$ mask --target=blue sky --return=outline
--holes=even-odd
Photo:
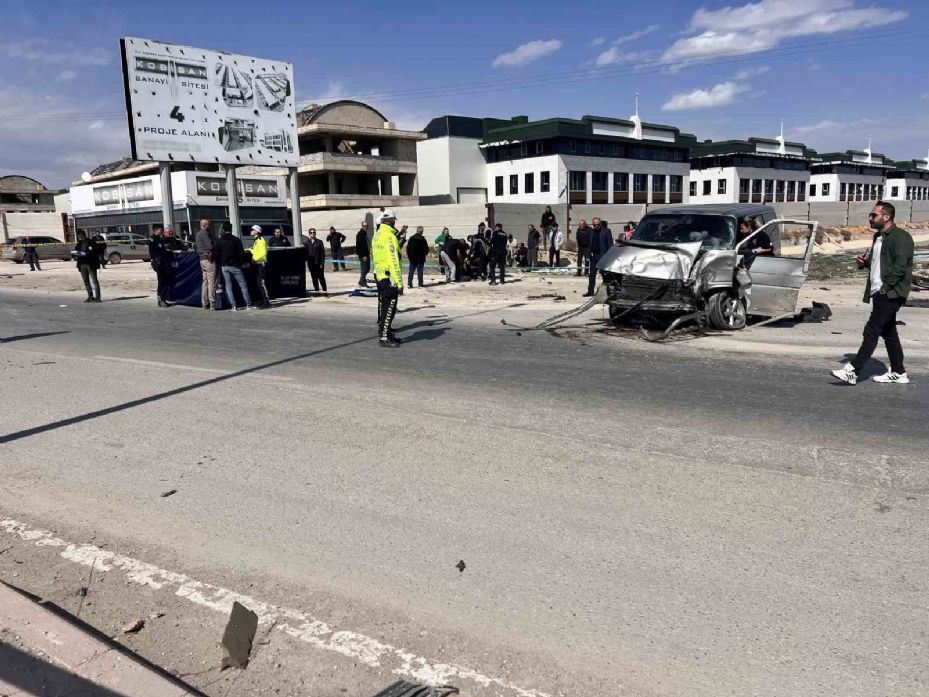
[[[638,90],[643,120],[675,125],[704,139],[775,136],[783,118],[787,136],[822,151],[864,148],[872,135],[875,149],[899,160],[925,156],[929,147],[929,82],[923,49],[929,36],[929,3],[909,0],[731,0],[548,3],[544,2],[392,3],[345,0],[337,3],[164,0],[157,2],[55,2],[3,0],[4,21],[0,26],[0,174],[27,173],[52,186],[63,186],[97,164],[129,153],[117,39],[131,35],[294,62],[298,102],[346,97],[371,102],[402,127],[420,129],[432,117],[448,113],[503,117],[527,113],[532,119],[585,114],[629,117]]]

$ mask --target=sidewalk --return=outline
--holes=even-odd
[[[56,613],[10,587],[0,582],[0,695],[15,697],[50,695],[93,697],[195,697],[203,694],[168,676],[78,621]]]

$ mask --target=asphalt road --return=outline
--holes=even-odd
[[[0,292],[0,395],[3,399],[0,516],[53,530],[64,539],[96,544],[240,593],[261,590],[261,600],[305,609],[377,641],[475,671],[452,679],[468,695],[917,695],[929,692],[929,548],[924,541],[929,517],[929,393],[912,365],[915,385],[832,385],[827,365],[797,357],[704,352],[624,341],[582,341],[540,333],[506,331],[499,318],[529,322],[525,308],[463,312],[421,307],[397,316],[404,345],[394,352],[377,347],[371,307],[300,305],[265,312],[211,313],[185,308],[157,309],[149,298],[85,305],[68,297]],[[314,696],[385,686],[395,667],[384,657],[327,677],[319,675]],[[506,676],[506,681],[481,685],[485,676]]]

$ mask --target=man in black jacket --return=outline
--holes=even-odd
[[[89,238],[84,230],[77,230],[77,236],[78,240],[74,250],[78,269],[81,275],[88,296],[85,303],[101,302],[99,282],[97,276],[97,271],[100,267],[99,246],[95,241]]]
[[[590,297],[594,295],[598,272],[597,265],[604,254],[613,246],[614,242],[611,231],[605,223],[598,217],[592,218],[593,228],[591,235],[590,260],[590,264],[588,290],[583,296]]]
[[[360,262],[360,268],[359,287],[368,287],[367,279],[367,275],[370,271],[370,244],[368,236],[368,224],[366,220],[361,222],[361,226],[356,235],[355,250]]]
[[[406,246],[409,263],[408,280],[408,288],[413,288],[413,282],[414,270],[418,278],[418,287],[422,288],[424,285],[423,275],[425,263],[429,252],[429,246],[427,241],[423,234],[424,230],[423,226],[418,226],[414,235],[411,236]]]
[[[324,267],[325,263],[325,247],[322,241],[317,238],[317,234],[315,228],[308,229],[308,238],[304,243],[307,250],[307,266],[314,287],[314,291],[319,292],[320,286],[325,294],[327,290]]]
[[[538,251],[542,239],[542,235],[534,225],[529,224],[527,234],[528,264],[529,268],[533,268],[538,265]]]
[[[159,307],[168,307],[167,297],[168,291],[175,279],[174,252],[182,248],[180,241],[174,238],[172,228],[152,225],[153,234],[149,243],[149,250],[151,263],[156,273],[157,279],[157,294]]]
[[[505,273],[508,237],[501,224],[496,223],[492,232],[490,240],[490,285],[497,285],[496,276],[496,268],[499,268],[500,276],[499,284],[505,283]]]
[[[347,270],[344,261],[340,264],[339,260],[344,260],[344,254],[342,250],[342,245],[346,239],[346,236],[340,233],[332,225],[329,229],[329,233],[326,239],[329,242],[334,266],[333,271],[339,271],[341,265],[341,270]]]
[[[267,240],[267,248],[284,248],[291,247],[291,244],[287,237],[283,235],[283,229],[277,226],[273,231],[272,237]]]
[[[543,244],[546,249],[549,247],[551,228],[557,225],[557,221],[555,215],[552,211],[551,206],[546,206],[545,211],[542,215],[539,223],[543,233]]]
[[[904,355],[897,329],[897,313],[904,304],[911,289],[914,243],[911,234],[895,225],[895,208],[891,203],[878,201],[869,216],[869,225],[875,231],[870,251],[857,257],[859,267],[870,270],[864,294],[863,301],[872,305],[871,315],[864,329],[862,342],[856,356],[841,369],[831,371],[832,375],[846,383],[853,385],[857,383],[858,374],[874,353],[879,338],[883,338],[891,364],[887,373],[873,377],[874,382],[904,384],[910,383],[904,365]]]
[[[590,248],[592,232],[591,228],[587,224],[583,218],[579,220],[576,232],[576,240],[578,248],[577,255],[577,277],[585,273],[589,275],[590,261]]]
[[[222,226],[222,233],[214,246],[214,257],[217,264],[221,267],[225,292],[231,310],[236,311],[237,307],[231,280],[235,279],[246,304],[246,309],[252,309],[250,294],[242,269],[245,259],[244,249],[241,240],[232,235],[232,225],[226,221]]]

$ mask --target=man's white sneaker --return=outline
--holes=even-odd
[[[853,366],[848,362],[842,369],[832,370],[831,374],[838,379],[851,385],[857,385],[857,374]]]
[[[897,373],[889,370],[886,374],[873,376],[873,381],[880,383],[910,384],[906,373]]]

